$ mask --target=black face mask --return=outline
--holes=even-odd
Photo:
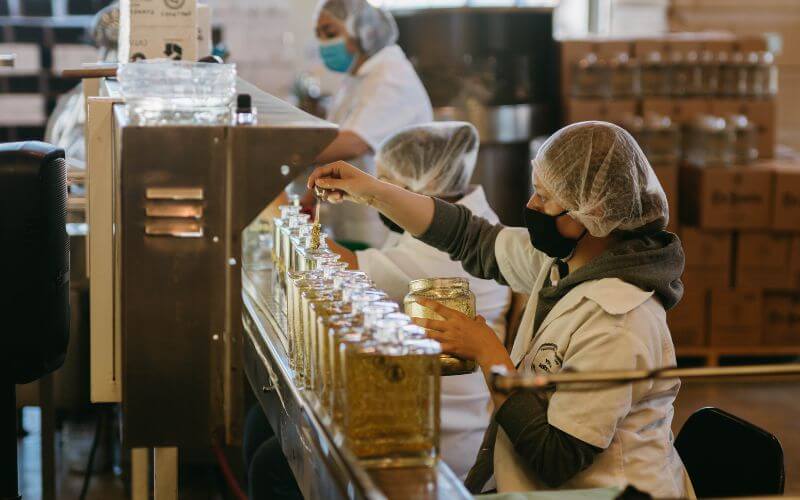
[[[381,221],[390,231],[401,234],[405,232],[403,228],[393,221],[381,213],[379,213],[379,217]]]
[[[577,240],[565,237],[558,231],[556,224],[558,218],[567,214],[566,210],[554,216],[525,207],[524,212],[524,219],[526,227],[528,230],[531,242],[534,247],[551,257],[561,259],[568,257],[575,249],[578,243],[586,233],[586,229]]]

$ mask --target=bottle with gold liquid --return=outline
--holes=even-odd
[[[315,394],[314,389],[317,383],[315,379],[318,375],[315,370],[316,360],[316,323],[313,318],[313,314],[316,307],[319,304],[336,300],[337,296],[334,294],[332,281],[328,280],[324,288],[305,291],[302,295],[302,311],[303,317],[302,321],[305,363],[303,367],[304,372],[305,388],[309,390],[309,394]]]
[[[330,381],[329,389],[327,393],[328,407],[333,421],[336,428],[341,428],[343,420],[343,400],[344,396],[343,375],[341,368],[342,357],[341,348],[342,339],[356,328],[366,336],[374,332],[374,324],[378,319],[392,315],[397,309],[397,305],[392,302],[382,300],[371,302],[361,302],[357,300],[352,312],[348,314],[337,315],[327,318],[323,333],[328,352],[328,366],[323,370],[328,370]],[[407,316],[403,315],[408,323]]]
[[[367,467],[403,467],[434,466],[437,460],[439,447],[440,349],[438,343],[430,340],[420,340],[404,343],[398,341],[396,328],[383,324],[384,320],[379,320],[374,341],[345,344],[343,365],[345,394],[343,435],[346,445]]]
[[[307,224],[309,217],[306,213],[290,217],[285,225],[281,229],[282,233],[280,238],[282,247],[281,249],[282,267],[283,271],[282,276],[282,286],[286,286],[288,277],[286,275],[291,269],[292,257],[294,250],[292,243],[292,238],[298,236],[301,230],[300,227]]]
[[[294,282],[291,295],[291,323],[290,342],[294,369],[297,383],[299,387],[304,387],[306,382],[305,377],[305,366],[306,362],[304,344],[303,317],[302,296],[310,291],[319,291],[323,290],[328,286],[322,278],[321,273],[311,277],[302,277]]]
[[[296,342],[300,335],[296,328],[301,324],[302,318],[298,317],[299,311],[300,292],[298,288],[300,280],[307,279],[331,279],[331,276],[341,270],[344,263],[338,264],[339,255],[330,252],[316,256],[311,269],[306,271],[288,271],[287,276],[286,292],[287,300],[287,314],[289,329],[289,348],[290,366],[297,372],[296,362],[301,354],[296,350],[299,346]]]
[[[424,298],[435,301],[460,312],[471,318],[476,318],[476,298],[469,288],[469,281],[463,278],[426,278],[411,281],[409,285],[410,290],[404,300],[405,311],[411,318],[422,318],[442,320],[443,318],[431,310],[416,302],[416,298]],[[472,360],[466,360],[450,355],[441,355],[441,369],[442,375],[458,375],[472,373],[477,369],[477,363]]]

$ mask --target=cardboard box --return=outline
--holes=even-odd
[[[669,206],[669,223],[666,229],[672,232],[678,232],[679,223],[679,204],[678,181],[678,176],[679,168],[676,163],[671,165],[652,165],[658,179],[666,195]]]
[[[677,348],[684,347],[702,346],[707,344],[708,298],[708,292],[704,290],[687,290],[678,305],[667,313],[668,324],[674,344]]]
[[[773,290],[787,290],[792,288],[792,276],[787,271],[791,265],[792,236],[787,234],[763,232],[743,232],[738,234],[736,250],[736,273],[735,286],[739,287],[768,289]]]
[[[737,289],[715,289],[711,291],[710,324],[710,346],[755,346],[761,344],[761,336],[763,316],[762,294],[760,290],[735,288]]]
[[[753,100],[737,99],[712,99],[711,104],[711,113],[721,116],[733,114],[744,114],[756,126],[759,158],[764,159],[774,158],[777,132],[777,118],[776,103],[774,99]]]
[[[789,272],[790,272],[792,284],[792,288],[796,290],[800,290],[800,236],[795,236],[792,242],[791,255],[790,260],[791,260]]]
[[[773,171],[771,167],[759,163],[752,166],[718,167],[683,167],[680,174],[681,204],[681,223],[697,225],[707,229],[763,229],[769,227],[771,222]]]
[[[591,120],[600,120],[620,124],[624,122],[631,116],[636,114],[637,105],[636,100],[632,99],[607,100],[603,99],[569,99],[567,106],[567,123],[572,123]]]
[[[766,345],[800,345],[800,299],[797,295],[768,293],[763,297],[763,323],[762,342]]]
[[[645,98],[642,102],[642,114],[654,113],[670,117],[675,122],[681,124],[687,124],[694,120],[697,115],[710,113],[711,109],[710,101],[700,98],[680,99],[676,99],[653,97],[655,98]]]
[[[166,58],[176,60],[198,60],[198,37],[197,0],[120,0],[119,61]]]
[[[793,161],[787,162],[780,162],[776,161],[772,163],[775,173],[772,218],[772,228],[776,230],[800,232],[800,162]]]
[[[680,235],[685,255],[685,270],[682,278],[686,290],[705,290],[713,288],[727,288],[731,285],[733,240],[731,232],[705,230],[689,227],[682,227]]]
[[[734,44],[734,50],[745,53],[755,51],[760,52],[768,50],[768,41],[766,36],[762,34],[757,34],[755,35],[739,35]]]

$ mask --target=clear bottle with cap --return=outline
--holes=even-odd
[[[609,66],[607,62],[601,59],[594,53],[589,53],[573,65],[572,72],[573,79],[572,86],[572,93],[573,97],[584,98],[591,98],[606,97],[610,94],[609,87]]]
[[[609,63],[609,92],[611,98],[632,98],[639,95],[641,90],[640,87],[641,80],[640,67],[636,59],[631,58],[628,53],[622,52],[614,56]]]
[[[284,271],[283,284],[285,287],[287,278],[286,273],[292,270],[292,257],[294,250],[292,243],[292,238],[298,236],[301,231],[301,227],[307,224],[309,218],[308,214],[300,214],[290,217],[286,224],[281,229],[282,232],[281,239],[282,250],[281,248],[282,266]]]
[[[705,50],[701,52],[698,66],[700,74],[700,95],[711,97],[716,96],[719,92],[719,62],[713,51]]]
[[[437,342],[426,340],[404,343],[399,341],[397,328],[382,324],[380,320],[373,340],[344,344],[344,359],[342,364],[344,381],[344,415],[343,432],[346,446],[368,467],[432,467],[438,460],[440,404],[439,356],[442,352]]]
[[[439,320],[444,319],[429,308],[423,306],[417,302],[418,297],[436,301],[445,306],[458,311],[471,318],[476,318],[476,299],[469,287],[469,280],[462,278],[426,278],[411,281],[409,285],[409,292],[404,298],[405,313],[414,318],[423,318]],[[477,363],[473,360],[467,360],[447,354],[442,356],[441,365],[442,375],[459,375],[471,373],[477,369]]]
[[[669,82],[667,66],[664,60],[664,56],[662,52],[657,50],[649,52],[641,62],[640,81],[641,94],[645,97],[665,96],[669,94]]]
[[[746,165],[752,163],[758,158],[757,137],[756,129],[753,123],[744,115],[733,114],[726,117],[727,124],[733,128],[735,134],[734,151],[734,162],[739,165]]]
[[[773,96],[777,93],[777,67],[774,63],[774,56],[770,51],[750,52],[747,57],[747,96],[755,98],[767,98]]]
[[[283,271],[283,264],[281,260],[281,229],[287,222],[290,216],[294,216],[299,215],[301,209],[297,195],[290,196],[290,204],[279,206],[280,217],[274,219],[272,228],[273,234],[273,240],[272,259],[275,266],[279,271]]]
[[[669,59],[668,75],[669,81],[669,94],[674,97],[685,97],[689,95],[689,85],[691,78],[691,70],[684,53],[678,51],[670,52]]]
[[[719,54],[720,72],[720,80],[719,84],[720,90],[720,94],[724,97],[741,97],[746,95],[747,87],[747,68],[744,54],[740,52],[734,52],[730,54],[723,52]]]

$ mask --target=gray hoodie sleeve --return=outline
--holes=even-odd
[[[495,242],[498,234],[505,227],[500,224],[494,225],[482,218],[475,216],[464,206],[453,204],[434,198],[434,216],[430,226],[418,239],[425,243],[449,254],[452,259],[461,262],[464,269],[470,274],[479,278],[496,280],[501,284],[507,285],[501,274],[495,255]]]
[[[494,419],[508,436],[516,452],[538,477],[550,487],[557,488],[593,463],[594,459],[602,450],[562,431],[547,422],[547,403],[534,394],[525,392],[518,392],[511,395],[496,412]]]

